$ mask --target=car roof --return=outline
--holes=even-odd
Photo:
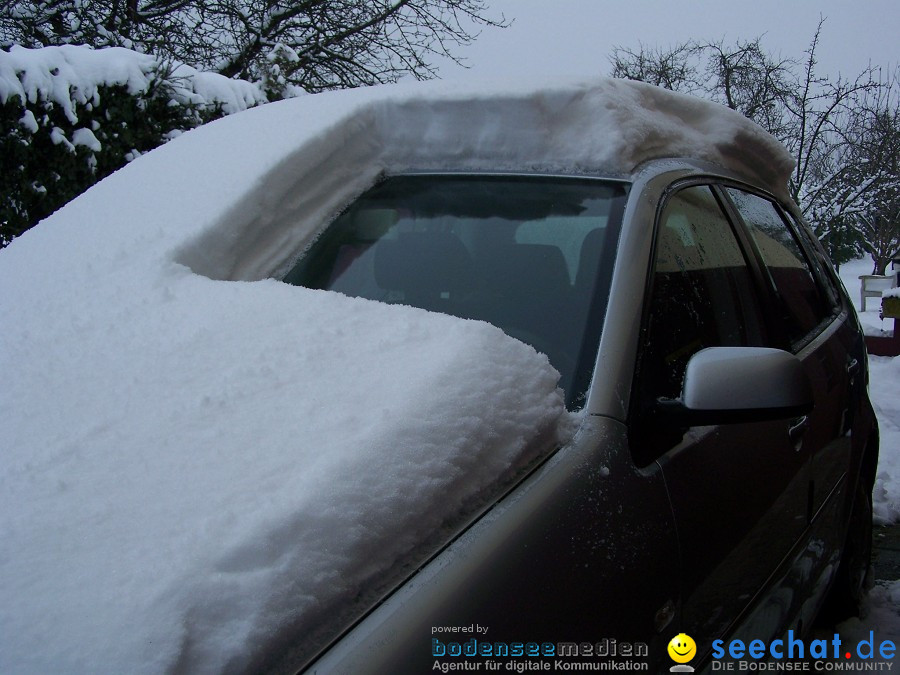
[[[270,117],[285,130],[285,140],[266,173],[247,186],[243,207],[208,222],[202,235],[182,245],[175,261],[214,279],[253,280],[280,275],[331,219],[382,175],[420,171],[527,172],[627,178],[654,159],[679,158],[703,161],[781,197],[787,197],[787,183],[794,161],[781,144],[754,123],[724,106],[638,82],[598,78],[585,81],[426,83],[379,87],[304,97],[270,106],[270,116],[252,110],[232,118]],[[222,136],[223,145],[236,143],[227,117],[208,131]],[[264,205],[254,212],[249,206]]]

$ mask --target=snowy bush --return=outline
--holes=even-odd
[[[183,132],[211,120],[267,101],[259,86],[211,73],[203,73],[184,65],[161,62],[153,57],[120,48],[94,50],[88,47],[64,46],[32,50],[16,47],[0,52],[0,197],[0,247],[124,164]]]

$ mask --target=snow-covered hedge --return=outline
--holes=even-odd
[[[0,247],[100,180],[139,155],[158,146],[182,132],[216,118],[266,102],[262,89],[254,84],[196,70],[186,65],[162,62],[156,58],[121,48],[95,49],[84,46],[65,46],[34,49],[16,47],[0,52],[0,202]]]

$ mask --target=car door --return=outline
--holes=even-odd
[[[661,468],[669,494],[679,539],[681,612],[678,630],[694,637],[701,661],[714,639],[726,634],[749,610],[778,567],[804,534],[807,508],[807,452],[791,443],[789,419],[685,428],[667,422],[656,402],[679,397],[687,360],[700,349],[716,346],[769,346],[772,338],[759,301],[765,285],[754,263],[748,263],[746,240],[738,237],[723,207],[722,196],[708,185],[690,184],[671,189],[659,212],[654,250],[654,263],[644,312],[641,345],[630,425],[632,451],[638,464],[655,463]],[[770,631],[778,631],[783,615],[772,617]],[[792,605],[784,608],[785,616],[796,608]]]
[[[844,499],[844,478],[850,463],[852,415],[850,402],[852,379],[863,367],[847,350],[849,328],[840,317],[840,302],[821,281],[822,273],[814,274],[817,262],[801,244],[784,211],[768,197],[729,186],[726,191],[749,232],[768,279],[775,291],[779,325],[783,327],[783,346],[799,357],[813,386],[815,405],[807,417],[798,422],[795,441],[803,445],[810,458],[810,472],[807,519],[811,523],[820,518],[826,522],[833,522],[831,516],[840,509]],[[843,535],[839,528],[826,527],[817,533],[823,541],[836,537],[825,549],[835,551],[840,547]]]

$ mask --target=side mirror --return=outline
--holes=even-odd
[[[668,419],[685,426],[761,421],[802,416],[809,412],[813,405],[813,395],[809,380],[799,359],[790,353],[777,349],[753,347],[714,347],[702,350],[692,356],[686,369],[681,398],[674,401],[658,401],[660,412]]]

